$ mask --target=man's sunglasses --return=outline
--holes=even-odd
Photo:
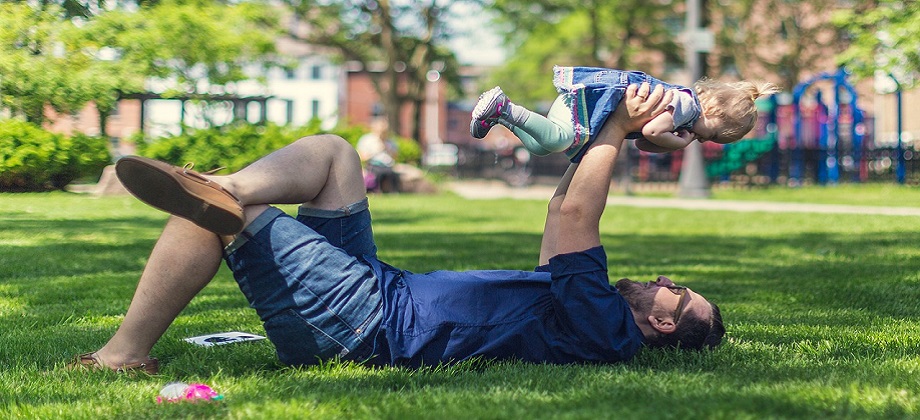
[[[680,296],[676,310],[673,317],[675,325],[677,324],[688,300],[686,299],[688,295],[688,288],[684,286],[677,286],[674,285],[670,286],[662,286],[664,287],[674,294]]]

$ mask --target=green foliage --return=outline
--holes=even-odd
[[[412,114],[420,109],[425,99],[425,89],[430,83],[427,79],[428,71],[437,70],[455,93],[463,90],[455,55],[446,46],[451,34],[447,22],[456,10],[466,6],[468,2],[384,2],[368,0],[285,0],[299,20],[311,28],[306,35],[295,30],[289,34],[312,44],[326,46],[338,52],[340,60],[360,62],[366,70],[382,66],[382,71],[371,71],[369,75],[374,79],[374,86],[391,129],[396,132],[408,132],[414,137],[418,137],[419,126],[415,120],[408,121],[410,127],[401,127],[400,113],[403,107],[410,107]]]
[[[0,191],[39,191],[53,189],[62,189],[74,180],[83,177],[98,175],[104,166],[110,163],[111,158],[105,139],[81,135],[70,137],[46,131],[26,122],[15,120],[0,121]]]
[[[126,60],[137,63],[146,63],[147,74],[166,79],[174,79],[176,84],[172,89],[182,93],[206,93],[199,91],[206,80],[210,89],[248,78],[243,72],[243,65],[262,62],[268,64],[270,54],[274,52],[274,39],[277,34],[274,27],[277,18],[271,15],[273,9],[245,3],[231,5],[203,2],[164,1],[153,7],[143,9],[130,18],[132,23],[127,32],[112,39],[111,43],[119,48]],[[108,25],[120,25],[120,18],[128,18],[127,13],[120,13],[99,22]]]
[[[199,170],[208,170],[220,167],[224,167],[231,171],[239,170],[265,155],[306,136],[327,133],[320,128],[319,121],[313,121],[304,127],[286,127],[273,124],[258,125],[243,123],[198,130],[191,130],[184,134],[148,140],[139,135],[132,139],[137,145],[139,154],[181,166],[193,161]],[[398,154],[397,161],[407,163],[418,163],[421,157],[421,147],[412,139],[399,138],[398,143]],[[365,127],[352,126],[334,129],[328,133],[337,135],[356,145],[359,138],[368,131]]]
[[[71,136],[63,138],[62,147],[68,151],[68,160],[61,172],[52,178],[52,185],[61,189],[74,180],[88,177],[97,179],[104,167],[110,164],[112,160],[112,156],[110,152],[108,141],[105,137],[95,136],[88,136],[81,133],[77,133]]]
[[[225,166],[229,171],[237,171],[265,155],[295,141],[299,136],[313,133],[307,133],[302,130],[292,130],[273,124],[260,125],[244,124],[233,124],[225,126],[191,131],[183,134],[152,140],[137,141],[139,154],[179,165],[193,161],[201,171]]]
[[[920,2],[913,0],[881,0],[874,6],[842,10],[834,14],[833,22],[850,34],[851,40],[849,48],[838,57],[839,61],[859,76],[871,76],[877,71],[887,74],[895,74],[905,85],[911,85],[920,80],[920,33]]]
[[[544,24],[544,31],[525,40],[515,54],[500,68],[491,74],[489,87],[498,85],[517,103],[537,109],[541,103],[547,105],[556,97],[557,93],[552,83],[554,65],[573,66],[588,65],[594,61],[586,37],[587,18],[583,14],[572,13],[556,25]]]
[[[397,162],[406,163],[418,164],[421,162],[422,152],[420,145],[415,141],[411,139],[403,137],[399,137],[396,139],[397,149],[397,155],[395,158]]]
[[[30,121],[40,123],[44,118],[43,114],[46,104],[60,111],[74,110],[78,102],[72,94],[75,86],[68,82],[72,73],[76,71],[75,63],[65,59],[61,47],[66,42],[65,28],[73,25],[68,21],[60,21],[56,8],[35,9],[25,4],[0,2],[0,94],[0,106],[4,106],[25,117]]]
[[[213,93],[226,90],[227,84],[248,78],[242,67],[256,63],[270,66],[273,58],[277,21],[273,8],[247,2],[228,4],[204,2],[164,1],[133,11],[103,8],[98,16],[70,20],[58,7],[21,2],[1,2],[0,10],[0,104],[36,123],[43,121],[46,106],[65,112],[81,109],[92,100],[104,118],[113,110],[120,94],[143,92],[145,80],[152,77],[176,81],[170,88],[172,93]],[[207,91],[198,92],[205,84]]]
[[[514,53],[490,81],[490,85],[507,86],[512,99],[532,106],[541,101],[550,101],[556,96],[551,82],[553,65],[580,66],[595,66],[626,69],[650,70],[645,58],[652,52],[662,53],[669,61],[682,61],[676,39],[678,27],[674,25],[676,15],[675,2],[651,2],[639,0],[600,0],[588,2],[565,0],[495,0],[490,6],[497,14],[498,25],[508,28],[506,42]]]
[[[737,0],[733,1],[707,2],[710,8],[725,17],[716,34],[717,50],[712,53],[718,55],[723,69],[734,69],[742,79],[763,79],[777,82],[783,89],[790,90],[800,82],[811,75],[827,70],[829,52],[842,50],[844,40],[829,19],[830,14],[842,7],[849,7],[837,0]]]

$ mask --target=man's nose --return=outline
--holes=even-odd
[[[661,287],[673,286],[675,284],[670,279],[665,276],[659,276],[656,282],[657,285]]]

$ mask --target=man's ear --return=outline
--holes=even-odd
[[[676,325],[670,317],[663,318],[659,318],[649,314],[648,318],[647,318],[650,326],[657,331],[662,334],[668,334],[673,333],[676,329]]]

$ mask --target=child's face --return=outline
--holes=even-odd
[[[719,143],[718,134],[716,128],[718,125],[718,121],[714,119],[702,116],[693,124],[692,130],[697,140],[702,143],[702,142],[711,141]]]

